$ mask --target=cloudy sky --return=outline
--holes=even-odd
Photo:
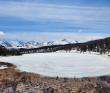
[[[108,37],[110,36],[110,0],[0,0],[0,38],[10,40],[19,39],[17,40],[29,41],[33,40],[40,41],[48,41],[62,39],[66,39],[79,40],[79,41],[84,40],[88,40],[101,38]]]

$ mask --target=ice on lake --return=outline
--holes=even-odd
[[[0,58],[0,61],[13,63],[14,64],[18,66],[16,67],[22,71],[37,73],[45,76],[57,77],[55,76],[63,77],[67,77],[71,78],[72,77],[86,77],[106,75],[110,74],[110,59],[108,59],[99,55],[86,54],[70,53],[37,53],[33,54],[25,54],[21,56],[16,56],[4,57]]]

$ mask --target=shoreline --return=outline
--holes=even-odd
[[[106,91],[108,91],[105,93],[109,93],[110,91],[110,76],[91,77],[77,78],[65,78],[53,77],[49,77],[41,76],[38,74],[31,73],[27,72],[20,72],[20,70],[16,69],[16,66],[10,63],[6,63],[2,62],[2,66],[4,64],[8,66],[9,68],[4,69],[0,69],[0,92],[5,93],[7,92],[10,93],[10,92],[13,93],[19,92],[20,93],[30,92],[35,93],[100,93],[98,92],[103,93]]]
[[[97,77],[106,76],[110,75],[110,74],[107,74],[108,72],[108,68],[106,68],[103,72],[103,70],[100,71],[102,71],[102,75],[97,75],[97,73],[101,72],[99,71],[96,71],[96,75],[95,75],[92,71],[90,75],[88,74],[84,76],[79,75],[81,76],[71,76],[73,77],[69,76],[71,77],[66,76],[68,77],[64,76],[56,75],[53,76],[49,75],[51,76],[44,74],[40,74],[36,72],[27,71],[24,69],[22,69],[20,70],[19,65],[21,68],[22,64],[21,66],[17,63],[16,62],[14,63],[15,62],[11,63],[17,65],[16,69],[19,69],[20,71],[21,72],[25,72],[30,73],[39,74],[40,76],[51,77],[53,78],[59,76],[57,77],[64,78],[72,78],[76,77],[77,78],[90,77],[90,78],[93,77]],[[91,55],[95,55],[100,56],[105,58],[110,59],[110,56],[109,58],[108,54],[98,55],[100,54],[92,53],[79,53],[77,54],[82,54],[86,55],[90,54]],[[104,72],[104,71],[106,70],[107,71],[105,75]],[[64,52],[67,53],[71,53],[69,52]],[[56,53],[55,51],[54,53]],[[62,53],[61,51],[60,53]],[[27,55],[27,54],[26,53],[26,55]]]
[[[80,77],[81,78],[74,76],[76,77],[62,77],[58,76],[54,77],[43,75],[37,73],[31,72],[21,71],[23,70],[18,69],[16,65],[12,63],[6,62],[1,62],[0,60],[0,65],[1,67],[1,63],[7,65],[7,68],[0,69],[1,70],[3,70],[12,69],[12,68],[17,70],[21,73],[31,73],[39,75],[40,77],[44,77],[55,78],[57,77],[62,78],[74,79],[74,78],[78,79],[87,78],[93,78],[102,77],[105,76],[103,77],[110,76],[110,74],[106,75],[94,76]],[[105,57],[108,57],[106,56],[102,55]]]
[[[7,65],[7,68],[1,69],[0,70],[3,70],[13,68],[17,70],[21,73],[31,73],[41,76],[39,77],[43,77],[54,78],[57,78],[55,77],[61,78],[74,79],[75,78],[76,79],[89,78],[96,78],[101,77],[110,76],[110,74],[106,75],[94,76],[81,77],[75,77],[77,76],[73,77],[62,77],[58,76],[54,77],[55,76],[51,77],[53,76],[48,76],[37,73],[31,72],[23,71],[17,68],[17,66],[15,64],[7,62],[0,62],[0,63],[11,64],[12,67],[8,67]]]
[[[51,77],[55,77],[60,76],[58,77],[65,78],[63,77],[67,78],[71,78],[78,77],[76,78],[90,77],[98,77],[108,75],[110,74],[108,71],[110,69],[108,67],[101,69],[99,67],[99,71],[97,68],[95,72],[95,70],[92,71],[90,68],[91,71],[87,72],[88,73],[85,72],[84,76],[81,72],[81,75],[78,71],[79,74],[78,75],[73,72],[74,75],[66,76],[68,75],[59,74],[59,75],[51,73],[50,75],[47,73],[42,72],[44,73],[41,72],[41,74],[39,71],[32,69],[34,70],[29,70],[25,67],[29,65],[24,65],[27,63],[20,64],[17,62],[20,62],[20,60],[18,61],[14,61],[16,62],[12,61],[13,64],[17,65],[17,70],[18,68],[21,72],[25,71],[23,72],[29,72],[33,73],[38,74],[41,76]],[[107,57],[108,54],[103,55],[98,55],[95,53],[96,54],[90,53],[77,53],[80,54],[84,54],[85,56],[89,54],[90,55],[97,55],[97,58],[99,56],[99,59],[101,57],[109,59],[108,55]],[[5,62],[7,61],[5,60],[0,60]],[[65,53],[69,53],[71,56],[71,53],[67,52]],[[24,56],[27,55],[29,54],[24,54]],[[108,64],[110,63],[105,62]],[[103,67],[103,62],[102,65]],[[29,66],[30,67],[33,65]],[[56,53],[55,51],[54,53]],[[60,53],[62,53],[61,51]],[[74,52],[73,54],[75,54]],[[22,58],[21,56],[20,58]],[[22,63],[22,59],[21,62]],[[16,59],[16,56],[15,57]],[[74,69],[73,70],[74,72]],[[89,73],[90,72],[92,73]]]

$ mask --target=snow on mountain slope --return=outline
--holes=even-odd
[[[13,41],[8,42],[13,46],[11,47],[24,47],[24,42],[18,41],[19,40],[15,40]]]
[[[8,47],[12,47],[11,43],[10,42],[3,39],[0,39],[0,45],[2,45]]]
[[[77,41],[68,40],[66,39],[54,41],[46,42],[37,42],[35,41],[23,42],[16,40],[12,41],[8,41],[1,39],[0,40],[0,45],[2,45],[8,48],[36,48],[44,46],[58,45],[63,45],[68,44],[77,43]]]

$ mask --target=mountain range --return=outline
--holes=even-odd
[[[17,40],[9,41],[2,39],[0,39],[0,45],[2,45],[8,48],[36,48],[44,46],[48,46],[57,45],[63,45],[68,44],[79,43],[76,41],[68,40],[66,39],[53,41],[45,42],[40,42],[34,41],[24,42]]]

